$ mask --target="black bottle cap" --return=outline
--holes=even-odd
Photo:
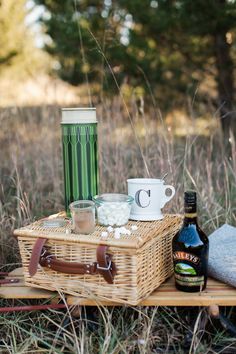
[[[184,198],[185,212],[190,212],[188,213],[196,212],[197,196],[196,192],[194,191],[186,191],[184,194]]]
[[[196,204],[197,200],[197,195],[195,191],[185,191],[184,196],[185,203],[192,204]]]

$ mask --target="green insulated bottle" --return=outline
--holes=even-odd
[[[62,120],[61,124],[62,130],[63,159],[64,171],[65,208],[68,215],[69,213],[69,204],[74,201],[79,200],[91,200],[93,196],[98,195],[98,161],[97,138],[97,129],[96,108],[62,108]]]

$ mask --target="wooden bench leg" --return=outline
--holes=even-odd
[[[208,308],[208,312],[210,316],[211,317],[215,318],[219,318],[220,313],[219,306],[217,305],[210,305]]]
[[[189,328],[186,333],[184,337],[183,344],[182,344],[184,349],[189,352],[189,353],[193,351],[195,344],[196,340],[195,338],[197,333],[197,337],[200,329],[200,334],[204,333],[204,330],[206,326],[208,319],[207,311],[206,311],[204,307],[189,307],[187,308],[189,312],[191,317],[190,318]]]
[[[90,330],[94,332],[98,330],[99,327],[98,322],[99,322],[98,317],[98,310],[96,305],[96,307],[75,305],[76,306],[70,307],[70,314],[67,313],[61,325],[63,328],[67,328],[68,329],[72,324],[73,322],[74,329],[79,328],[79,324],[80,324],[82,320]]]
[[[79,305],[75,305],[71,311],[71,315],[76,318],[80,318],[81,316],[81,307]]]
[[[226,317],[221,313],[218,305],[210,305],[208,309],[209,314],[211,317],[219,320],[223,328],[231,334],[231,336],[236,337],[236,326]]]

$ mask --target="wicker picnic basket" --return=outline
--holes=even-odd
[[[137,230],[128,235],[123,235],[117,240],[111,232],[106,240],[101,238],[101,233],[105,228],[97,225],[95,232],[89,235],[67,233],[71,225],[67,219],[65,226],[57,228],[45,228],[42,219],[34,223],[14,231],[14,233],[18,238],[26,285],[67,293],[74,296],[90,298],[98,302],[102,300],[108,300],[121,303],[135,305],[146,297],[172,274],[172,238],[180,228],[182,217],[178,215],[166,215],[163,220],[151,222],[129,222],[126,228],[137,224]],[[99,251],[103,256],[102,261],[99,260]],[[74,274],[78,264],[79,274]],[[32,263],[35,270],[30,270]],[[67,265],[63,269],[62,265]]]

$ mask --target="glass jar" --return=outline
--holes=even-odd
[[[134,199],[130,196],[123,194],[109,193],[105,193],[107,194],[103,194],[93,197],[96,207],[98,224],[106,226],[120,226],[124,225],[128,222],[130,214],[132,204]]]
[[[71,212],[72,222],[72,232],[78,234],[89,234],[95,231],[95,204],[93,201],[87,200],[81,200],[71,203],[69,206]]]

